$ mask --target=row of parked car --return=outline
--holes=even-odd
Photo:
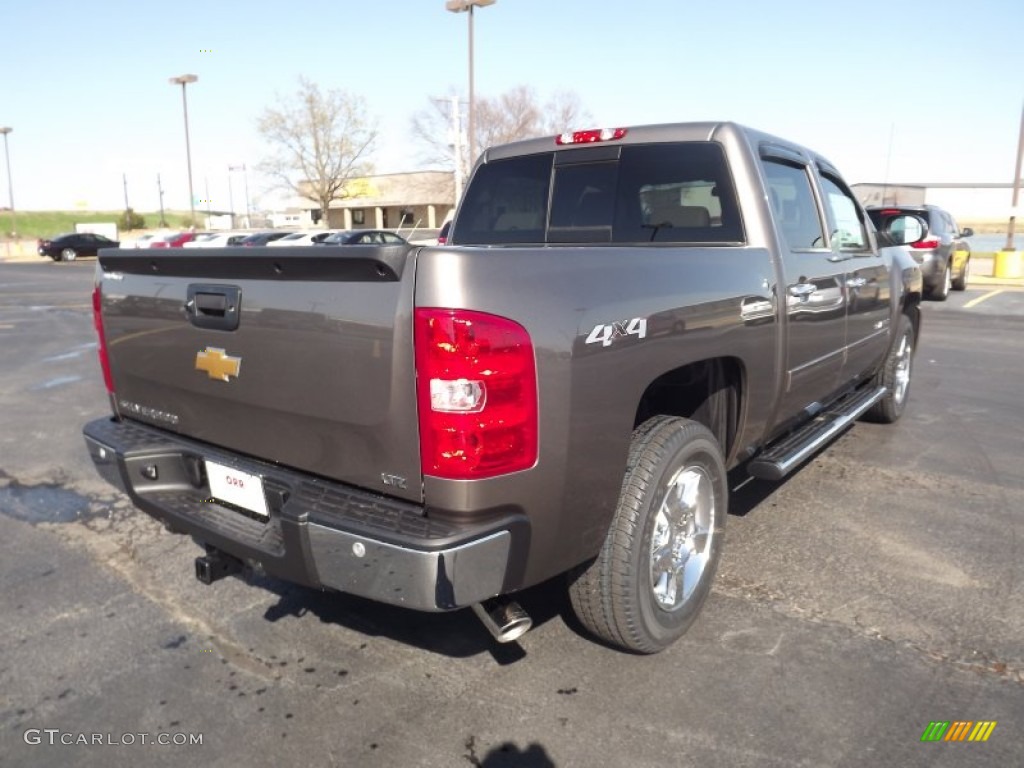
[[[971,248],[966,239],[974,234],[970,227],[961,230],[948,211],[933,205],[915,206],[870,206],[865,210],[877,229],[882,231],[890,219],[909,213],[927,223],[927,229],[916,233],[908,249],[921,267],[926,289],[930,298],[944,300],[951,290],[965,290],[969,281]],[[317,230],[301,231],[273,230],[254,232],[178,232],[142,235],[135,242],[134,248],[213,248],[233,246],[268,246],[272,247],[367,244],[402,244],[408,241],[391,231],[372,229],[350,230]],[[59,261],[71,261],[81,256],[95,256],[100,249],[120,247],[118,242],[94,233],[70,233],[38,241],[38,254]],[[447,243],[451,222],[446,220],[436,240],[440,246]]]
[[[368,230],[312,230],[308,231],[272,230],[253,232],[192,232],[188,231],[140,235],[134,242],[133,248],[213,248],[235,246],[296,246],[374,244],[403,244],[407,242],[403,237],[386,230]],[[95,233],[66,233],[47,239],[39,239],[37,246],[38,255],[51,258],[55,261],[72,261],[81,256],[96,256],[100,249],[121,247],[120,242]]]
[[[395,233],[385,230],[326,230],[319,229],[298,231],[282,230],[272,230],[253,232],[184,232],[159,235],[144,235],[135,241],[135,248],[214,248],[232,246],[272,246],[276,247],[293,246],[366,244],[402,244],[407,241]]]

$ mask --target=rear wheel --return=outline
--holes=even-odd
[[[952,286],[952,282],[951,265],[947,259],[941,279],[938,285],[930,292],[929,297],[934,300],[941,301],[946,301]]]
[[[897,327],[897,335],[878,376],[877,383],[887,388],[887,394],[873,406],[865,415],[868,420],[884,423],[892,423],[899,419],[905,407],[911,381],[915,338],[913,326],[909,318],[901,313]]]
[[[576,572],[570,586],[570,598],[575,614],[586,628],[607,643],[638,653],[657,653],[670,645],[691,626],[706,599],[719,561],[728,500],[725,466],[720,447],[711,432],[697,421],[658,415],[643,423],[634,433],[619,501],[607,538],[597,558]]]
[[[77,252],[72,248],[63,248],[60,255],[62,261],[74,261],[77,257]]]
[[[970,268],[970,258],[968,257],[965,261],[960,275],[956,279],[952,280],[951,286],[953,290],[960,291],[966,290],[968,284]]]

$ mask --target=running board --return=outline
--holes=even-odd
[[[845,397],[788,436],[759,455],[748,463],[747,470],[751,476],[761,479],[776,481],[784,477],[850,425],[887,393],[886,387],[882,386],[875,389],[857,392]]]

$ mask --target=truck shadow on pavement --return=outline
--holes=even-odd
[[[311,614],[326,624],[339,626],[369,637],[385,637],[410,646],[453,658],[466,658],[488,652],[499,665],[511,664],[526,658],[526,652],[518,642],[497,643],[469,608],[447,613],[427,613],[385,604],[341,592],[319,591],[281,581],[266,575],[249,575],[246,581],[278,596],[278,602],[266,610],[264,617],[271,624],[287,617],[300,617]],[[518,593],[517,598],[530,615],[535,629],[561,614],[568,608],[566,598],[558,593],[561,578]]]
[[[527,656],[526,650],[517,642],[502,644],[493,639],[470,609],[446,613],[427,613],[385,604],[340,592],[318,591],[281,581],[266,575],[248,575],[247,581],[278,596],[278,602],[265,611],[264,618],[271,624],[287,617],[302,617],[310,613],[326,624],[335,625],[369,637],[385,637],[410,646],[453,658],[466,658],[488,652],[497,664],[502,666],[516,663]],[[516,594],[516,598],[533,620],[532,632],[556,618],[583,641],[600,643],[576,619],[568,600],[566,576],[560,576]],[[744,517],[769,497],[785,482],[753,480],[731,494],[730,516]],[[731,488],[743,482],[745,474],[729,478]]]

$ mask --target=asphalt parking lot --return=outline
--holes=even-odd
[[[1024,764],[1024,408],[1024,289],[981,284],[942,303],[927,302],[908,411],[895,427],[860,423],[783,484],[752,482],[734,494],[721,572],[703,615],[685,639],[658,657],[635,657],[604,648],[581,635],[556,583],[532,590],[521,600],[537,624],[516,646],[496,646],[471,613],[423,616],[341,595],[320,594],[268,579],[226,580],[205,588],[192,576],[196,547],[137,512],[96,476],[80,436],[82,423],[108,412],[93,341],[89,296],[94,262],[0,264],[0,616],[0,765],[114,765],[559,766],[1003,766]],[[922,743],[921,736],[932,721],[997,722],[985,743]]]

